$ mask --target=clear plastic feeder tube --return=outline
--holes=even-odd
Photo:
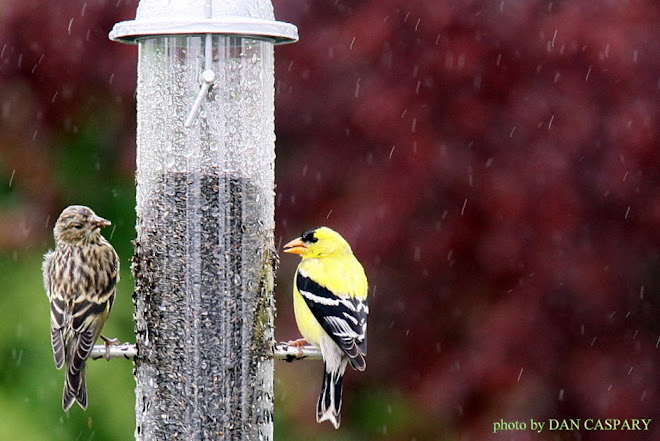
[[[272,41],[235,36],[202,34],[152,37],[139,39],[137,161],[137,225],[136,254],[134,258],[137,348],[136,369],[136,438],[147,440],[179,439],[272,440],[273,361],[271,355],[273,308],[272,292],[275,255],[273,247],[274,213],[274,70]]]

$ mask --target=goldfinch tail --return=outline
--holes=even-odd
[[[321,391],[317,405],[317,422],[330,421],[336,429],[340,427],[340,421],[341,417],[340,412],[342,401],[342,387],[343,376],[346,365],[345,359],[338,370],[328,372],[328,365],[324,361],[324,373],[322,383]]]
[[[65,411],[69,410],[76,401],[84,411],[87,407],[87,397],[85,375],[85,371],[72,372],[72,369],[67,369],[62,400],[62,406]]]

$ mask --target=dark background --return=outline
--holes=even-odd
[[[650,440],[660,438],[660,420],[653,421],[648,432],[511,431],[492,434],[493,422],[581,418],[658,418],[660,406],[660,156],[658,131],[660,88],[660,6],[652,0],[498,1],[324,1],[276,0],[276,18],[298,25],[301,42],[276,48],[276,239],[278,247],[311,226],[329,225],[350,241],[370,280],[369,358],[366,373],[347,372],[341,430],[315,424],[314,409],[320,383],[320,362],[276,363],[275,439],[360,440]],[[28,440],[130,440],[134,429],[133,384],[130,361],[91,361],[89,371],[90,408],[63,413],[60,407],[62,376],[53,366],[48,337],[48,307],[41,283],[41,255],[52,246],[52,222],[64,206],[82,202],[114,222],[108,235],[123,259],[123,279],[106,334],[132,341],[132,279],[128,270],[134,232],[135,108],[136,48],[108,41],[107,34],[115,22],[134,18],[136,1],[25,1],[0,4],[0,438]],[[280,341],[297,337],[291,306],[291,279],[298,259],[284,254],[278,274],[276,336]]]

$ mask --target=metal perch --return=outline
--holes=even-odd
[[[281,342],[280,343],[276,343],[274,347],[273,358],[277,360],[283,360],[289,362],[302,359],[310,359],[321,360],[322,358],[321,352],[319,348],[310,345],[302,347],[302,356],[299,356],[299,349],[295,346],[289,346],[287,343]]]
[[[309,345],[302,347],[302,356],[299,356],[299,352],[298,347],[290,346],[284,342],[274,344],[273,355],[273,359],[291,362],[296,360],[307,359],[319,360],[322,359],[321,352],[317,347]],[[128,343],[124,343],[119,345],[112,345],[108,347],[107,354],[109,358],[121,358],[132,359],[136,356],[137,350],[135,344]],[[106,345],[95,345],[92,351],[91,358],[93,359],[106,358]]]
[[[90,358],[94,359],[105,358],[107,354],[108,358],[121,358],[132,359],[136,356],[137,350],[135,344],[128,343],[124,343],[119,345],[112,345],[108,346],[106,354],[106,345],[95,345],[92,350]]]

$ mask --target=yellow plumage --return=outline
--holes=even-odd
[[[321,258],[302,255],[303,259],[299,265],[297,271],[320,284],[339,297],[352,297],[364,300],[367,296],[367,278],[361,265],[352,253],[348,254],[333,254]],[[294,284],[294,311],[298,327],[303,337],[311,344],[318,346],[321,335],[326,334],[319,322],[314,316],[296,286]]]
[[[305,340],[321,349],[324,361],[324,375],[321,393],[317,407],[317,421],[329,420],[337,429],[340,420],[342,378],[346,366],[349,362],[354,369],[364,370],[366,366],[366,321],[368,313],[367,297],[368,283],[363,268],[352,252],[350,245],[336,232],[325,226],[306,231],[301,237],[286,244],[284,248],[285,252],[301,255],[302,259],[297,269],[294,284],[294,310],[298,327]]]

